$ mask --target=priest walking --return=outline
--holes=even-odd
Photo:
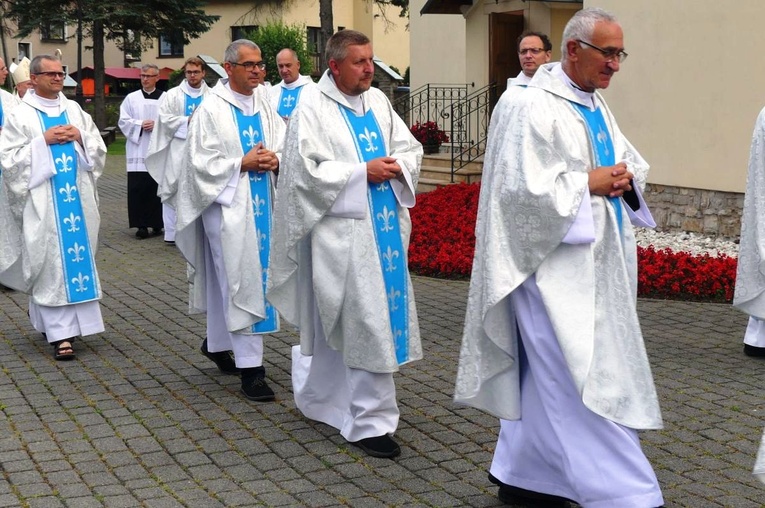
[[[276,57],[276,61],[279,73],[282,78],[281,82],[271,87],[268,91],[271,102],[281,117],[287,120],[298,103],[302,92],[306,86],[315,86],[313,80],[308,76],[300,74],[300,64],[296,52],[288,47],[280,51]]]

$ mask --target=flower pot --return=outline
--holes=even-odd
[[[427,144],[423,144],[423,150],[425,154],[434,154],[439,153],[439,151],[440,145],[436,143],[429,143]]]

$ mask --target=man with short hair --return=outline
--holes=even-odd
[[[540,66],[550,61],[552,52],[552,45],[547,35],[540,32],[530,31],[525,31],[517,38],[517,49],[522,69],[518,76],[508,79],[508,83],[507,90],[511,93],[515,94],[523,90],[529,83]]]
[[[3,247],[0,251],[0,282],[30,294],[29,313],[32,324],[53,346],[55,360],[69,360],[75,357],[73,346],[75,338],[105,331],[99,304],[102,292],[95,261],[100,221],[96,181],[104,167],[106,149],[98,128],[76,102],[67,100],[61,92],[65,76],[60,60],[47,55],[38,55],[32,60],[30,70],[35,93],[25,95],[23,102],[12,111],[0,136],[0,165],[3,169],[3,198],[0,202],[0,233]]]
[[[144,64],[140,71],[141,89],[128,94],[121,105],[118,126],[127,139],[126,149],[128,180],[127,187],[129,228],[137,228],[136,235],[138,239],[148,238],[150,227],[154,235],[160,235],[163,229],[162,206],[161,201],[157,194],[158,185],[148,172],[145,163],[145,159],[156,120],[158,116],[158,102],[164,92],[156,87],[159,77],[159,68],[153,64]]]
[[[163,95],[159,102],[158,118],[149,145],[145,162],[148,172],[158,184],[158,194],[162,202],[165,243],[175,245],[175,230],[176,216],[174,204],[180,165],[183,161],[188,128],[192,115],[210,89],[205,82],[205,64],[199,57],[193,57],[186,60],[183,69],[185,78],[180,84]]]
[[[315,86],[313,80],[308,76],[300,74],[300,62],[296,52],[289,48],[284,48],[276,55],[276,61],[282,81],[269,89],[269,94],[272,104],[279,114],[286,122],[299,101],[301,92],[308,86]]]
[[[344,438],[372,456],[391,458],[400,454],[400,447],[392,438],[399,420],[393,375],[402,364],[421,359],[422,351],[415,302],[407,265],[407,250],[411,226],[408,209],[414,205],[414,196],[423,150],[381,91],[371,87],[374,71],[373,50],[369,38],[357,31],[345,30],[335,33],[326,44],[327,71],[316,86],[303,91],[300,105],[290,118],[275,211],[272,268],[268,299],[300,332],[300,345],[293,348],[292,380],[296,405],[306,417],[335,426]]]
[[[5,123],[5,117],[10,114],[11,110],[20,102],[17,98],[0,87],[0,131]],[[5,64],[4,60],[0,57],[0,85],[5,84],[9,71]]]
[[[279,331],[279,316],[265,299],[266,275],[269,267],[270,237],[272,233],[272,204],[285,128],[284,123],[268,102],[267,95],[258,91],[258,84],[265,67],[259,46],[248,40],[240,39],[230,44],[225,51],[223,67],[229,77],[219,81],[196,110],[189,126],[185,163],[181,166],[176,197],[177,227],[176,242],[191,268],[190,309],[194,312],[207,312],[207,337],[201,345],[202,353],[215,362],[222,372],[241,375],[241,392],[246,398],[256,401],[271,401],[276,397],[266,381],[263,363],[263,335]]]
[[[633,226],[656,226],[641,195],[649,167],[620,131],[603,98],[595,91],[606,88],[626,57],[622,29],[614,16],[601,9],[587,8],[575,14],[564,29],[561,63],[540,66],[525,92],[514,98],[503,95],[494,111],[489,131],[476,230],[476,245],[454,401],[491,412],[502,419],[489,479],[499,486],[499,498],[507,503],[532,498],[549,506],[565,506],[568,499],[587,507],[648,508],[664,504],[655,473],[640,447],[637,429],[661,429],[662,418],[637,314],[637,257]]]
[[[15,85],[15,91],[17,96],[22,100],[27,91],[32,89],[32,83],[30,73],[30,60],[25,56],[12,72]]]

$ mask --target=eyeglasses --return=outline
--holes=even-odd
[[[596,50],[602,54],[605,58],[606,62],[610,62],[617,61],[620,63],[624,62],[628,56],[628,53],[621,49],[612,48],[606,49],[601,48],[590,43],[582,40],[577,39],[577,42],[584,45]]]
[[[522,56],[526,54],[526,53],[530,53],[536,56],[546,51],[542,48],[526,48],[528,49],[523,49],[518,51],[518,54]]]
[[[140,74],[140,78],[143,79],[155,78],[159,76],[159,74]]]
[[[196,70],[188,70],[190,71],[185,71],[185,74],[188,75],[193,76],[198,75],[202,73],[202,71]]]
[[[246,72],[250,72],[254,71],[256,67],[260,70],[265,70],[266,64],[263,60],[258,62],[245,62],[241,63],[235,62],[229,62],[231,65],[243,67]]]
[[[43,75],[52,78],[57,78],[62,79],[67,75],[63,72],[51,71],[45,71],[41,72],[33,73],[36,75]]]

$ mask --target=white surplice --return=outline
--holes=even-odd
[[[77,188],[82,203],[89,239],[94,256],[97,249],[100,224],[96,181],[103,170],[106,148],[99,131],[88,114],[84,112],[76,102],[67,100],[61,93],[57,100],[46,100],[34,94],[26,94],[21,104],[15,108],[6,120],[0,139],[0,164],[3,168],[2,187],[3,198],[0,202],[0,229],[4,246],[0,251],[0,280],[6,285],[30,294],[30,317],[35,328],[48,334],[48,340],[52,342],[78,335],[87,335],[104,331],[98,301],[73,304],[68,303],[63,275],[61,253],[56,239],[58,235],[49,180],[56,172],[50,150],[43,137],[43,130],[38,110],[55,117],[66,111],[69,123],[79,129],[83,144],[74,143],[78,155]],[[99,300],[101,297],[101,284],[95,280]],[[93,276],[99,277],[95,265]]]
[[[491,472],[504,483],[535,491],[564,496],[591,507],[606,506],[622,495],[614,506],[660,506],[662,495],[649,464],[641,452],[634,429],[656,429],[662,426],[661,415],[636,311],[637,273],[636,247],[631,222],[644,226],[655,225],[640,194],[649,167],[622,134],[601,96],[575,90],[557,63],[541,66],[522,95],[503,95],[494,112],[489,133],[476,230],[476,248],[454,401],[489,411],[504,420]],[[620,231],[615,208],[605,197],[589,194],[587,173],[595,166],[585,121],[571,102],[602,110],[613,143],[616,162],[624,161],[633,175],[640,207],[636,213],[619,199],[624,218]],[[612,464],[613,476],[589,475],[584,470],[565,475],[564,464],[588,459]],[[588,437],[568,432],[569,426],[611,436],[595,458]],[[618,471],[638,467],[640,481],[619,477]],[[534,454],[538,465],[516,463]],[[523,366],[521,350],[525,346],[529,363]],[[535,295],[522,312],[518,303]],[[568,425],[556,426],[554,422],[570,418]],[[523,476],[513,474],[525,466]]]

